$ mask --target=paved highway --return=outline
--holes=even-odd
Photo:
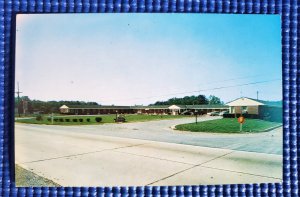
[[[63,126],[15,124],[16,163],[28,170],[54,181],[63,186],[88,186],[123,185],[164,185],[244,183],[257,182],[279,182],[282,178],[282,159],[281,155],[282,139],[282,132],[280,128],[267,133],[253,134],[235,134],[231,135],[225,134],[212,134],[181,132],[172,130],[169,126],[194,121],[190,118],[182,119],[133,123],[80,126]],[[200,120],[206,120],[214,117],[204,117]]]

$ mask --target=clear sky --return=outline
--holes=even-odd
[[[170,98],[202,94],[207,95],[216,95],[226,102],[242,96],[256,98],[256,91],[259,91],[259,99],[268,100],[282,100],[281,36],[280,15],[232,15],[210,14],[23,14],[17,16],[16,49],[16,82],[20,82],[21,95],[28,96],[32,99],[47,100],[72,100],[95,101],[101,104],[130,105],[141,104],[145,105]]]

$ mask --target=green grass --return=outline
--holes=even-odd
[[[53,118],[63,118],[65,122],[54,121],[53,124],[56,125],[87,125],[96,124],[111,123],[115,123],[114,120],[116,117],[116,115],[99,115],[95,116],[58,116]],[[140,122],[156,120],[160,120],[171,119],[187,117],[188,116],[183,116],[177,115],[179,116],[165,115],[135,115],[131,114],[133,115],[125,115],[126,122]],[[42,121],[38,121],[34,118],[26,119],[15,120],[15,122],[33,124],[43,124],[52,125],[51,121],[47,120],[48,116],[43,116],[43,120]],[[76,119],[82,118],[84,122],[73,122],[73,119],[77,118]],[[102,121],[99,123],[95,121],[95,117],[101,117]],[[66,119],[69,118],[71,122],[66,122],[65,119]],[[85,121],[88,117],[90,120],[90,122]]]
[[[240,125],[237,120],[236,118],[222,118],[224,119],[210,120],[211,121],[198,122],[198,124],[194,123],[184,124],[178,125],[177,124],[175,128],[178,130],[186,131],[199,132],[222,133],[241,133],[240,130]],[[242,132],[262,132],[267,129],[277,126],[281,125],[281,123],[272,122],[256,119],[246,119],[244,125],[243,123],[243,128]]]

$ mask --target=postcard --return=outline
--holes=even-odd
[[[17,186],[95,186],[202,185],[260,183],[282,182],[282,85],[281,32],[280,15],[170,14],[17,14],[16,20],[15,61],[15,129],[15,177]]]

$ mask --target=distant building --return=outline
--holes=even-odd
[[[71,106],[64,105],[60,107],[60,114],[82,115],[111,114],[117,114],[115,113],[122,114],[169,114],[173,115],[186,114],[192,114],[196,113],[204,114],[208,112],[215,111],[228,111],[228,106],[224,105],[164,105],[142,106],[109,106],[95,105],[89,106],[85,105]]]
[[[229,107],[229,113],[238,114],[242,114],[246,113],[249,114],[253,114],[258,115],[259,113],[259,106],[263,106],[264,104],[264,103],[256,101],[256,100],[244,97],[243,98],[239,98],[235,100],[228,103],[227,104]]]
[[[244,97],[242,97],[227,103],[226,105],[229,107],[229,113],[232,114],[238,114],[238,115],[242,114],[246,114],[250,117],[263,119],[275,121],[282,121],[282,102],[280,101],[276,102],[272,101],[266,101],[260,100]]]
[[[60,107],[60,113],[69,113],[69,107],[65,105],[64,105]]]
[[[61,114],[78,115],[92,115],[115,114],[158,114],[162,115],[167,114],[173,115],[204,114],[215,111],[219,112],[224,111],[228,111],[232,117],[237,117],[242,114],[249,118],[257,118],[266,120],[277,121],[282,121],[282,101],[277,102],[252,99],[253,98],[242,97],[227,103],[226,105],[161,105],[139,106],[117,106],[111,105],[107,106],[103,105],[79,105],[75,106],[71,105],[70,106],[64,105],[59,108]]]

